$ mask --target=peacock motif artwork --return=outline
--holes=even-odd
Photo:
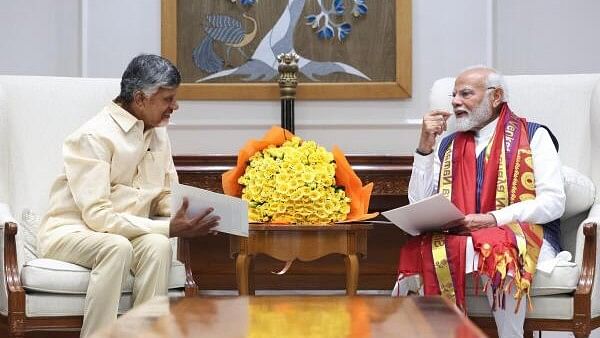
[[[232,48],[236,48],[245,59],[248,59],[242,48],[254,40],[257,32],[257,21],[244,13],[241,15],[252,22],[254,27],[252,31],[247,33],[243,30],[241,22],[238,20],[229,16],[221,15],[210,15],[206,17],[204,30],[206,35],[202,42],[193,50],[193,60],[198,68],[208,73],[215,73],[223,70],[225,66],[230,65],[230,53]],[[226,55],[225,60],[215,53],[213,46],[214,42],[223,43],[226,47]]]
[[[243,49],[257,38],[257,20],[244,13],[238,18],[220,14],[207,15],[204,19],[204,37],[193,50],[192,56],[195,66],[209,74],[195,81],[199,82],[232,76],[236,76],[245,81],[270,81],[278,75],[277,55],[292,52],[297,53],[294,47],[294,30],[300,21],[305,4],[309,1],[315,1],[320,12],[304,17],[305,24],[314,30],[316,37],[323,40],[347,40],[352,30],[352,25],[343,18],[348,11],[356,20],[365,17],[368,11],[367,0],[287,0],[287,5],[274,25],[264,36],[249,58]],[[314,81],[319,81],[317,77],[337,73],[346,73],[370,81],[369,77],[359,70],[349,64],[333,61],[314,61],[299,54],[299,72]],[[238,52],[245,60],[241,65],[235,66],[231,65],[231,55],[232,49]],[[239,0],[244,7],[259,6],[259,0]],[[215,53],[214,44],[221,44],[225,49],[225,56]],[[243,27],[241,19],[250,21],[253,28],[246,32]],[[238,0],[223,0],[235,3]]]

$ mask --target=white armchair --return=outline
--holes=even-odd
[[[559,154],[563,165],[576,169],[563,168],[563,179],[566,185],[567,205],[565,214],[561,220],[561,243],[564,249],[574,254],[574,262],[559,264],[549,275],[538,271],[534,280],[532,293],[533,311],[528,312],[525,323],[526,337],[533,331],[572,331],[576,337],[587,337],[592,329],[600,326],[600,287],[597,254],[598,250],[597,225],[600,220],[600,199],[595,198],[594,185],[600,188],[600,139],[595,132],[600,129],[600,74],[583,74],[579,75],[550,75],[506,76],[510,108],[519,115],[548,126],[556,136],[560,145]],[[496,330],[487,299],[480,291],[478,297],[472,288],[467,290],[467,310],[470,317],[484,329]],[[449,95],[453,90],[454,78],[444,78],[434,82],[429,103],[432,109],[451,109]]]
[[[9,337],[22,337],[26,331],[47,330],[78,330],[81,326],[85,295],[89,278],[89,270],[73,264],[49,259],[37,258],[36,241],[37,224],[47,208],[50,186],[62,167],[62,142],[66,136],[95,114],[119,93],[119,79],[64,78],[58,77],[0,76],[0,171],[0,262],[3,266],[0,270],[0,314],[8,322]],[[189,250],[187,242],[180,242],[178,256],[185,264],[173,259],[169,284],[169,295],[195,295],[196,288],[189,264]],[[133,275],[124,285],[119,309],[121,313],[131,307],[131,294]]]

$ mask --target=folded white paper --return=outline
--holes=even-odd
[[[171,206],[172,215],[174,215],[181,206],[185,196],[189,201],[187,216],[192,217],[202,212],[211,207],[214,209],[213,214],[220,216],[219,226],[215,227],[214,230],[245,237],[249,236],[248,215],[248,203],[242,199],[225,195],[194,187],[176,183],[172,185]]]
[[[464,214],[454,205],[450,201],[440,194],[437,194],[412,204],[383,212],[381,214],[401,229],[411,235],[415,236],[425,232],[443,230],[441,227],[449,223],[460,220],[464,218]]]

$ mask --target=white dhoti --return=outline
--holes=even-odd
[[[513,297],[508,295],[505,298],[505,305],[503,309],[499,307],[493,312],[498,331],[498,336],[501,338],[523,337],[524,331],[523,325],[527,309],[527,298],[523,297],[519,306],[519,310],[515,313],[516,304],[517,300]],[[392,292],[392,296],[404,296],[411,292],[423,294],[422,288],[420,284],[419,276],[411,276],[404,279],[400,276]],[[472,238],[468,236],[466,245],[465,270],[467,275],[477,270],[478,262],[478,257],[475,253],[473,245]],[[548,260],[553,259],[557,254],[556,250],[544,239],[538,259],[538,263]],[[492,287],[487,290],[488,300],[491,308],[493,302]],[[482,276],[482,286],[487,282],[487,277]]]
[[[505,298],[504,308],[497,307],[496,311],[492,311],[496,324],[499,338],[519,338],[523,337],[524,331],[524,321],[527,310],[527,298],[525,295],[521,300],[518,311],[515,312],[517,301],[512,295],[507,295]],[[475,253],[472,242],[471,237],[468,237],[466,251],[466,270],[468,274],[475,270],[468,267],[477,267],[478,257]],[[557,254],[556,250],[544,239],[538,258],[538,263],[554,258]],[[488,288],[487,293],[488,300],[491,308],[493,301],[492,288]],[[487,277],[483,276],[482,283],[487,282]]]

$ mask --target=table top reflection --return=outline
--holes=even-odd
[[[117,320],[115,324],[96,334],[93,338],[108,337],[169,337],[173,338],[196,337],[238,337],[265,338],[269,337],[336,338],[344,337],[353,338],[382,337],[486,337],[481,331],[452,305],[441,297],[412,297],[396,298],[376,296],[343,297],[339,296],[262,296],[260,297],[206,297],[171,299],[160,297],[132,310]]]

